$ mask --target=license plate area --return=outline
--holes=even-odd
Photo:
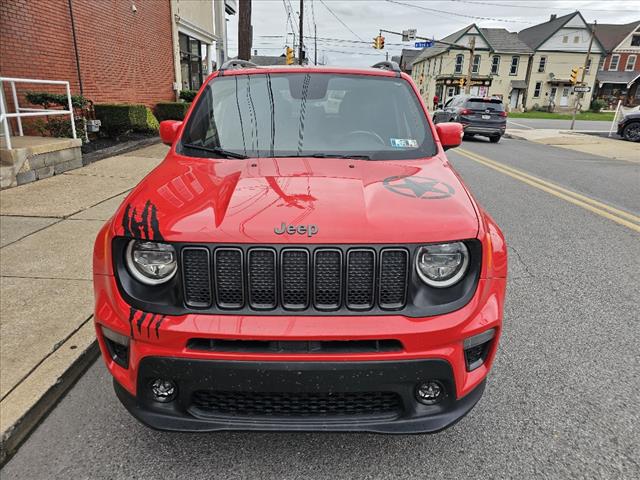
[[[485,114],[483,114],[482,117],[483,120],[489,120],[491,119],[491,115]]]

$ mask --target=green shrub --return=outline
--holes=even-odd
[[[29,91],[25,93],[25,97],[32,105],[40,105],[47,109],[53,105],[68,108],[68,99],[66,94],[58,94],[46,92],[35,92]],[[73,108],[84,108],[90,105],[93,102],[89,99],[80,95],[72,95],[71,98]]]
[[[607,105],[605,101],[600,99],[595,99],[591,101],[590,109],[592,112],[597,113],[599,112]]]
[[[155,110],[155,114],[159,121],[168,120],[183,120],[188,109],[191,103],[179,102],[159,102],[156,106]]]
[[[101,129],[107,136],[116,137],[130,131],[137,132],[150,133],[157,132],[159,128],[159,123],[149,108],[141,104],[98,104],[94,106],[96,116],[101,122]]]
[[[195,90],[181,90],[178,97],[188,103],[190,103],[194,101],[196,94],[197,96],[197,91]]]

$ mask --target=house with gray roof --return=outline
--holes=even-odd
[[[437,96],[440,103],[446,103],[452,96],[465,92],[461,80],[466,79],[470,60],[471,62],[471,94],[475,95],[500,97],[511,110],[521,109],[526,85],[526,78],[528,61],[533,52],[531,48],[519,39],[517,34],[501,28],[480,28],[475,24],[471,24],[437,41],[433,47],[423,49],[413,62],[412,76],[428,106],[433,107],[434,96]],[[472,37],[475,41],[475,51],[472,59],[469,48]]]
[[[595,84],[597,66],[601,58],[606,55],[605,49],[596,35],[592,40],[591,26],[585,21],[579,11],[562,16],[551,15],[548,21],[525,29],[518,33],[518,38],[534,51],[531,58],[524,101],[523,104],[526,109],[541,108],[553,111],[572,110],[578,100],[579,95],[575,94],[571,78],[572,69],[579,68],[578,81],[589,87],[590,91],[586,93],[580,102],[581,111],[589,108]],[[591,44],[591,51],[588,56],[589,46]]]

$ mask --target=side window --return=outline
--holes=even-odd
[[[538,98],[540,95],[541,88],[542,84],[542,82],[536,82],[535,85],[533,96],[534,98]]]
[[[518,71],[519,60],[519,56],[513,56],[511,61],[510,70],[510,75],[517,75]]]
[[[545,70],[547,57],[545,56],[540,57],[540,58],[538,70],[539,73],[543,73]]]
[[[464,57],[462,54],[458,54],[456,57],[455,69],[455,73],[458,74],[462,73],[464,61]]]
[[[453,97],[446,102],[444,106],[445,108],[453,106],[453,103],[455,99],[455,97]]]
[[[611,58],[608,71],[615,71],[618,69],[619,59],[620,61],[620,56],[619,54],[615,54],[611,56]]]

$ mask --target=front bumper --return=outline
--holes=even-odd
[[[119,398],[132,415],[145,424],[157,429],[185,431],[250,430],[283,431],[361,431],[381,433],[432,433],[452,425],[468,413],[482,396],[485,385],[484,380],[462,399],[456,399],[453,373],[450,364],[443,360],[422,360],[363,362],[243,362],[152,357],[141,360],[137,395],[133,396],[114,380],[114,387]],[[445,389],[444,399],[435,405],[425,405],[417,401],[415,395],[416,383],[436,379]],[[171,403],[161,403],[154,400],[150,386],[156,378],[171,378],[177,386],[177,395]],[[339,408],[350,413],[331,415],[331,408]],[[200,399],[208,393],[214,400],[203,403]],[[377,400],[385,394],[385,402]]]

